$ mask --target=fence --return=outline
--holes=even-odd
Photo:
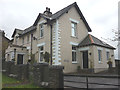
[[[120,78],[119,76],[105,76],[91,75],[92,76],[88,75],[64,75],[64,86],[66,87],[77,88],[82,89],[80,88],[90,90],[91,89],[93,89],[97,90],[94,88],[99,88],[97,89],[103,88],[107,88],[103,90],[106,90],[108,88],[111,90],[117,89],[118,90],[119,87],[120,89],[120,83],[118,79]]]
[[[37,63],[32,65],[28,64],[15,65],[14,62],[8,61],[9,62],[3,61],[2,64],[2,72],[6,75],[10,77],[11,77],[21,80],[25,80],[23,81],[27,80],[33,83],[38,86],[48,88],[62,88],[64,87],[63,83],[64,85],[63,80],[64,82],[63,77],[63,67],[61,66],[51,66],[46,63]]]

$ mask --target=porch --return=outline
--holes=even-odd
[[[10,45],[6,51],[6,61],[14,61],[16,65],[17,64],[27,64],[28,57],[29,55],[28,56],[28,51],[26,47],[12,44],[13,45]]]

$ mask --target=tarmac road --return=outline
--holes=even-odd
[[[105,89],[110,88],[118,88],[117,84],[118,85],[120,85],[120,77],[118,80],[118,78],[114,78],[113,76],[113,78],[109,77],[89,77],[88,79],[88,83],[95,83],[93,84],[88,84],[88,88],[107,88]],[[87,88],[86,79],[86,77],[82,77],[72,76],[64,76],[64,85],[65,87],[80,88]],[[101,85],[101,84],[105,84],[106,85]]]

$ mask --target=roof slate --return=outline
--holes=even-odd
[[[27,28],[22,32],[21,36],[22,35],[26,34],[34,30],[36,30],[36,26],[31,26]]]
[[[104,47],[112,49],[116,49],[115,48],[108,44],[93,36],[91,35],[89,33],[81,43],[79,43],[78,47],[88,46],[91,45],[95,45]]]

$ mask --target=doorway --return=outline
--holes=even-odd
[[[18,54],[17,59],[17,64],[23,64],[23,54]]]
[[[83,69],[86,68],[90,67],[88,65],[88,51],[84,51],[82,52],[83,54]]]

